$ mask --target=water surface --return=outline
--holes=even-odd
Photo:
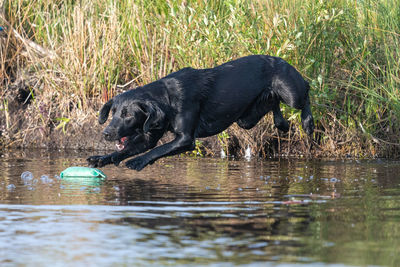
[[[173,157],[161,160],[139,172],[113,166],[102,168],[108,177],[106,180],[86,179],[59,179],[59,172],[70,166],[84,166],[88,152],[3,151],[0,162],[0,266],[26,265],[31,266],[55,265],[62,266],[197,266],[201,265],[216,266],[244,265],[249,266],[318,266],[322,265],[345,266],[400,266],[400,162],[383,160],[307,160],[273,159],[252,161],[185,157]],[[33,177],[20,176],[29,170]]]

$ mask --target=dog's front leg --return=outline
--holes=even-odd
[[[158,159],[162,157],[175,155],[187,151],[193,150],[195,147],[194,142],[194,138],[191,136],[182,134],[177,136],[174,140],[170,142],[155,148],[143,155],[137,157],[133,159],[126,162],[126,166],[131,169],[139,171],[149,164],[153,163]]]
[[[153,131],[143,135],[131,136],[125,149],[121,151],[117,151],[107,155],[96,156],[92,156],[87,159],[88,163],[90,167],[102,167],[109,164],[113,164],[118,166],[120,162],[130,157],[144,152],[154,147],[162,136],[164,131]]]
[[[105,155],[93,156],[87,158],[88,164],[91,167],[99,168],[104,166],[106,165],[113,164],[116,166],[118,166],[120,162],[130,157],[141,153],[146,151],[155,146],[152,146],[148,144],[143,144],[136,146],[135,149],[128,149],[124,151],[119,152],[117,151],[110,154]]]
[[[91,156],[86,159],[88,163],[89,167],[96,168],[102,167],[104,166],[112,163],[111,158],[112,153],[107,155],[101,155]]]
[[[132,155],[125,153],[113,152],[113,153],[105,155],[98,155],[87,158],[88,164],[91,167],[99,168],[109,164],[115,163],[113,164],[117,165],[123,160],[127,158]]]

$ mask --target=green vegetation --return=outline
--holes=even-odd
[[[120,85],[135,86],[147,83],[185,66],[201,68],[210,67],[241,56],[252,54],[266,54],[280,56],[295,66],[312,84],[311,99],[317,126],[314,151],[338,156],[348,154],[355,156],[400,156],[400,6],[396,0],[330,0],[281,0],[259,1],[239,0],[217,1],[112,0],[92,1],[66,0],[3,0],[0,21],[5,30],[1,33],[0,78],[3,85],[0,89],[1,100],[0,107],[0,140],[5,144],[28,146],[26,135],[31,134],[45,138],[55,133],[67,135],[80,127],[82,119],[93,120],[101,103],[121,91]],[[271,125],[272,121],[269,116],[250,132],[254,139],[233,125],[228,131],[229,136],[235,136],[238,144],[250,144],[254,150],[268,155],[268,147],[276,143],[280,154],[306,153],[309,146],[300,129],[298,112],[282,105],[286,117],[290,118],[291,130],[288,135],[278,134]],[[20,120],[29,114],[29,123]],[[23,110],[18,113],[11,110]]]

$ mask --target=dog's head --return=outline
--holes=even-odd
[[[107,121],[110,111],[112,112],[112,118],[110,123],[103,131],[104,138],[108,141],[118,141],[117,147],[118,151],[124,149],[128,141],[135,139],[138,135],[142,135],[152,131],[153,130],[157,130],[164,129],[166,125],[165,118],[165,113],[159,108],[155,102],[147,100],[141,100],[137,99],[133,100],[123,94],[121,94],[111,99],[101,108],[99,116],[99,123],[103,124]]]

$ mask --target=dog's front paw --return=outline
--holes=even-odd
[[[103,156],[92,156],[88,158],[87,159],[88,164],[90,167],[94,167],[94,168],[98,167],[102,167],[108,164],[110,164],[111,157],[107,155]]]
[[[149,164],[149,162],[145,157],[141,156],[140,156],[126,162],[126,166],[131,169],[138,171],[142,170],[145,166]]]

